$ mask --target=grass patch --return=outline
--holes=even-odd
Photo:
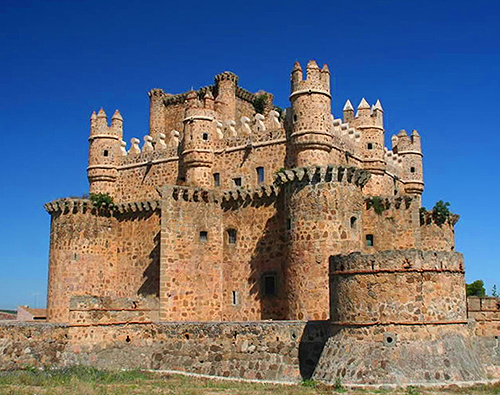
[[[147,372],[139,370],[121,371],[112,371],[100,370],[89,367],[78,366],[64,369],[52,370],[40,370],[28,367],[24,371],[0,372],[0,395],[130,395],[158,395],[162,394],[179,395],[260,395],[268,394],[275,395],[323,395],[342,392],[348,394],[420,394],[424,395],[437,394],[447,395],[458,394],[500,394],[500,385],[481,386],[464,388],[454,388],[443,390],[427,390],[410,387],[405,390],[393,391],[378,390],[370,391],[365,389],[351,390],[346,389],[340,381],[331,387],[312,380],[305,380],[293,386],[205,379],[185,376]]]

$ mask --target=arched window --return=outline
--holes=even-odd
[[[356,229],[357,218],[354,216],[353,215],[350,219],[350,225],[351,229]]]
[[[228,239],[228,243],[231,244],[236,244],[237,238],[237,230],[235,229],[228,229],[227,231]]]
[[[258,167],[256,168],[257,176],[257,180],[258,184],[260,184],[264,183],[265,175],[264,171],[264,167]]]

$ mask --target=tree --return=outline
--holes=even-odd
[[[497,288],[496,284],[495,284],[492,289],[492,294],[490,294],[494,297],[498,297],[499,296],[497,292]]]
[[[467,283],[467,296],[477,296],[481,297],[486,296],[486,293],[483,280],[477,280],[468,285]]]

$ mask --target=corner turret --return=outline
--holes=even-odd
[[[291,142],[295,166],[326,165],[330,162],[329,157],[333,142],[330,130],[331,124],[330,72],[326,64],[321,70],[313,59],[312,60],[308,62],[306,80],[302,79],[302,71],[299,63],[295,64],[291,74],[292,88],[290,98],[292,109],[292,125]]]
[[[107,115],[102,107],[97,115],[93,111],[90,121],[89,154],[87,172],[90,193],[107,193],[113,196],[115,187],[114,186],[117,176],[117,166],[119,158],[120,143],[123,133],[123,119],[117,109],[112,118],[111,126],[108,126],[107,119]]]

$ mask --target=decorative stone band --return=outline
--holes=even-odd
[[[213,151],[206,149],[190,149],[182,152],[182,156],[189,155],[187,154],[194,153],[212,153]]]
[[[408,269],[402,268],[371,270],[335,270],[330,272],[331,275],[339,275],[344,276],[366,274],[403,273],[454,273],[463,274],[466,272],[462,269],[446,268],[441,269],[439,268],[413,268],[409,267]]]
[[[300,131],[293,132],[290,137],[298,137],[303,135],[307,135],[311,134],[316,135],[323,135],[329,137],[327,138],[331,138],[333,136],[329,133],[315,130],[298,130]]]
[[[318,166],[304,167],[281,171],[276,173],[274,183],[277,186],[281,186],[292,183],[309,182],[309,183],[332,182],[338,182],[347,181],[363,188],[370,179],[371,174],[367,171],[353,167],[346,168],[342,166],[327,165],[329,166]]]
[[[381,251],[373,254],[365,254],[358,252],[351,253],[347,255],[334,255],[329,258],[329,267],[330,275],[335,276],[341,275],[392,273],[451,273],[464,274],[463,257],[460,253],[455,252],[433,251],[426,251],[414,249],[408,250]]]
[[[180,186],[164,185],[162,189],[161,195],[163,199],[172,199],[176,201],[194,202],[209,203],[218,203],[220,198],[217,191],[198,188],[186,187]]]
[[[96,209],[90,199],[82,199],[64,198],[55,200],[44,205],[45,210],[50,214],[57,213],[68,213],[72,212],[75,213],[79,212],[84,213]],[[125,213],[138,212],[154,211],[160,208],[160,202],[156,200],[150,201],[123,203],[116,204],[109,208],[109,212],[123,214]]]
[[[87,167],[87,172],[88,170],[97,169],[115,169],[118,167],[114,165],[92,165]]]
[[[451,320],[449,321],[379,321],[357,322],[335,321],[330,321],[331,326],[332,325],[348,327],[355,327],[378,326],[390,326],[394,325],[409,326],[414,326],[437,325],[459,325],[468,324],[468,321],[464,320]]]
[[[107,139],[120,140],[120,139],[117,135],[113,134],[99,134],[95,135],[90,135],[88,139],[90,141],[92,141],[94,139],[103,138]]]
[[[186,117],[183,121],[184,123],[197,120],[201,120],[210,121],[212,122],[214,119],[213,117],[197,115],[196,116],[192,116]]]
[[[292,92],[293,93],[289,96],[289,100],[292,100],[294,97],[305,94],[310,94],[314,93],[318,94],[322,94],[326,96],[331,99],[331,96],[329,92],[321,90],[315,89],[302,89],[304,90],[299,90]]]
[[[413,154],[418,155],[422,157],[423,157],[423,153],[419,151],[413,150],[407,150],[405,151],[398,151],[398,155],[409,154]]]
[[[250,189],[239,188],[234,190],[230,190],[223,192],[221,197],[223,202],[237,201],[241,200],[244,201],[248,199],[256,199],[268,197],[276,197],[279,192],[279,188],[274,185],[261,185],[256,188]]]

